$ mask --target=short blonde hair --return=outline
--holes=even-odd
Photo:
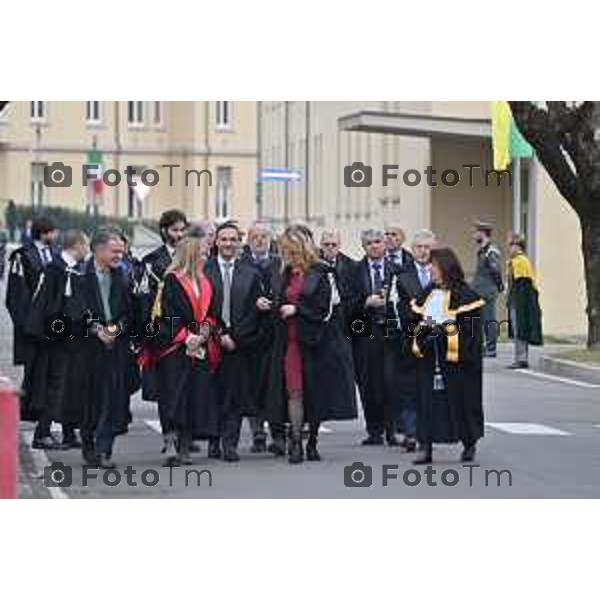
[[[289,262],[286,258],[286,253],[292,253],[301,257],[299,264],[300,268],[305,271],[313,264],[320,260],[318,251],[311,236],[300,227],[296,227],[292,226],[287,228],[280,237],[279,244],[284,262]]]

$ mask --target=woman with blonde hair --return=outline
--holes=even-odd
[[[163,430],[167,466],[191,464],[190,445],[193,439],[206,439],[218,435],[218,416],[215,379],[214,374],[220,359],[219,346],[214,337],[216,323],[212,305],[213,290],[209,280],[203,273],[204,262],[209,251],[208,239],[203,229],[195,227],[190,229],[177,246],[170,266],[167,271],[155,303],[153,315],[160,329],[154,341],[157,352],[159,388],[159,408]]]
[[[304,461],[304,450],[302,446],[302,427],[306,421],[309,425],[309,436],[306,448],[306,459],[310,461],[321,460],[317,447],[319,425],[322,421],[351,419],[356,418],[356,409],[350,344],[343,334],[339,297],[334,270],[320,259],[310,231],[306,226],[291,226],[286,229],[279,241],[283,262],[283,274],[274,295],[273,309],[277,314],[273,346],[271,375],[267,403],[267,419],[272,424],[290,423],[289,463],[296,464]],[[274,443],[285,444],[285,440],[279,439]]]

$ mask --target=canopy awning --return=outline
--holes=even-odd
[[[365,132],[435,138],[480,140],[491,139],[492,131],[490,119],[475,119],[451,117],[444,117],[383,112],[362,111],[338,118],[338,128],[343,131],[361,131]]]

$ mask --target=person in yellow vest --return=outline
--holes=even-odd
[[[508,283],[507,300],[507,305],[509,317],[509,335],[514,341],[515,352],[514,361],[508,368],[515,369],[529,368],[528,353],[528,345],[543,345],[543,339],[540,309],[535,275],[529,259],[525,254],[526,244],[524,237],[518,234],[512,234],[509,239],[509,254],[510,258],[507,264]]]

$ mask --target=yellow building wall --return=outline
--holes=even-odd
[[[541,165],[538,170],[539,175],[537,180],[538,194],[537,218],[538,222],[536,245],[536,262],[540,291],[540,301],[543,313],[544,334],[572,336],[585,336],[587,329],[587,320],[585,312],[587,301],[581,243],[581,232],[577,215],[558,192],[554,184]]]

